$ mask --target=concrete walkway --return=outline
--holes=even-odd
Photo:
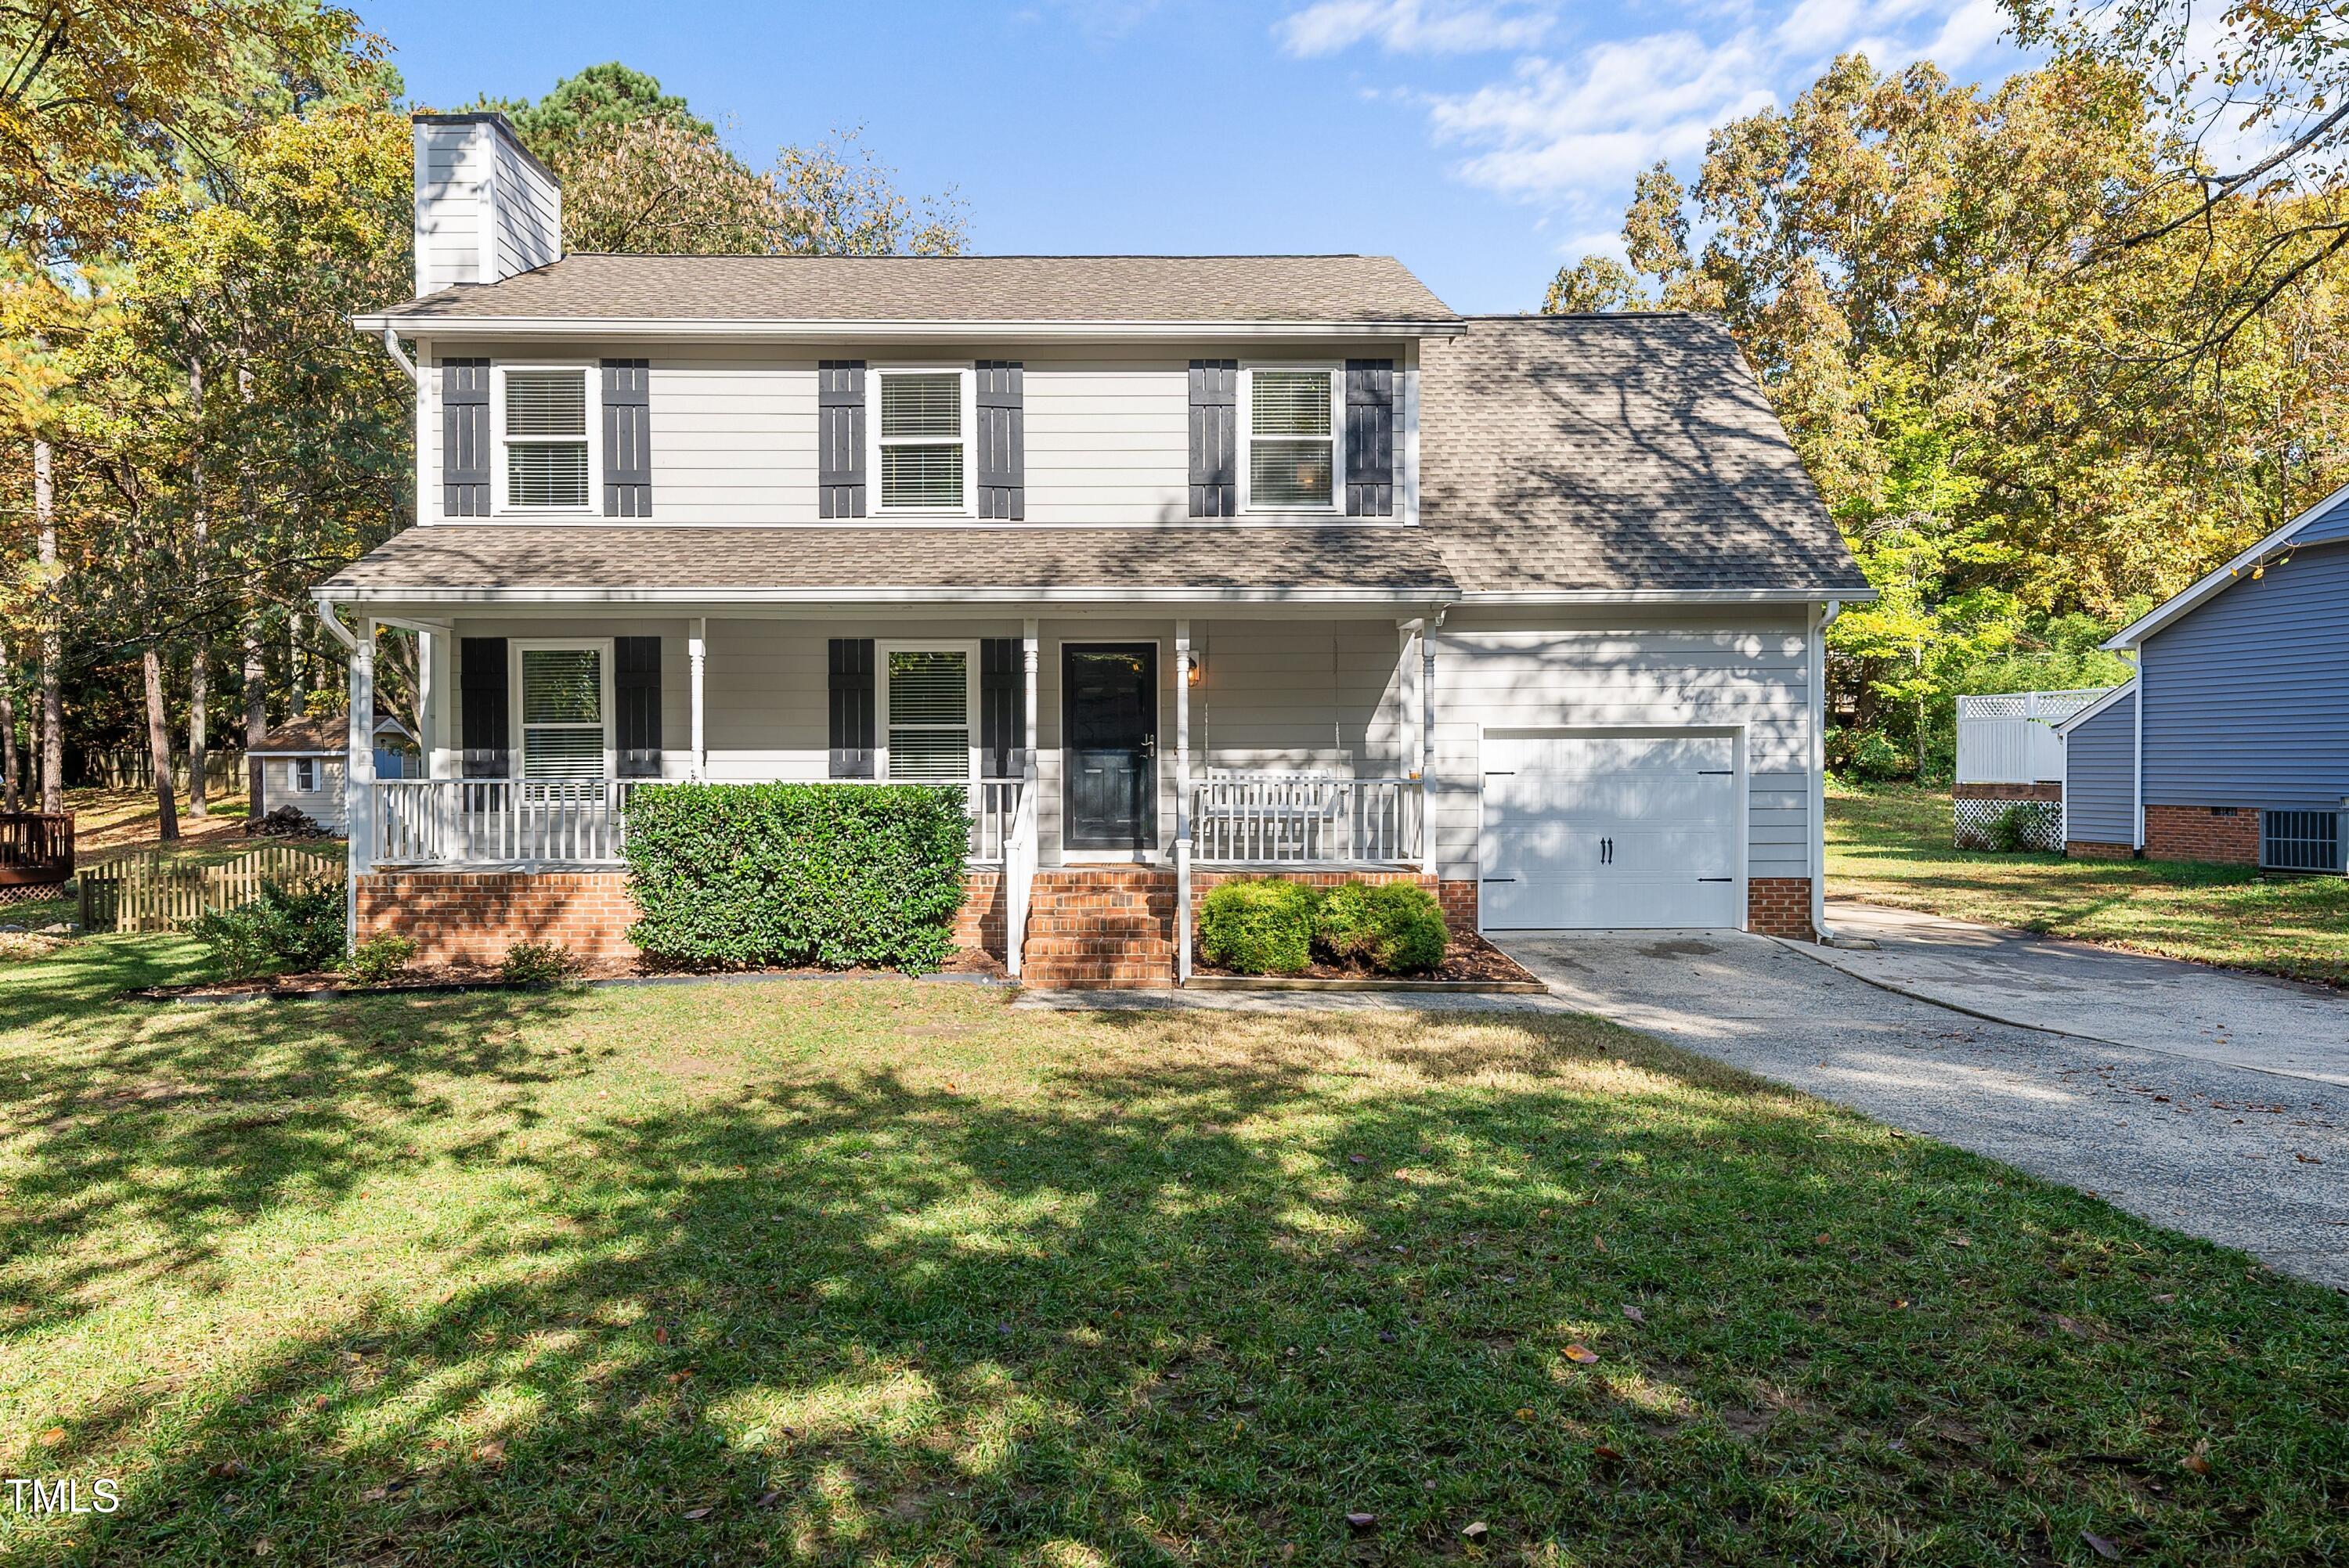
[[[2232,1064],[2243,1018],[2226,1016],[2228,1047],[2194,1054],[2121,1044],[1971,1017],[1934,1002],[1886,991],[1791,945],[1738,933],[1638,933],[1507,936],[1501,944],[1567,1002],[1757,1074],[2102,1197],[2153,1222],[2249,1251],[2279,1268],[2349,1291],[2349,1088],[2311,1078],[2266,1071]],[[2195,1036],[2166,1017],[2199,983],[2231,978],[2173,965],[2188,972],[2152,987],[2132,1015],[2125,994],[2146,985],[2132,968],[2102,996],[2072,995],[2077,1016],[2124,1036],[2130,1027],[2172,1045]],[[2274,1001],[2289,1016],[2299,995]]]
[[[2195,1059],[2349,1087],[2349,998],[2332,989],[2203,966],[1922,913],[1836,900],[1829,904],[1828,923],[1839,937],[1872,939],[1875,950],[1806,946],[1803,951],[1864,980],[2002,1021]]]

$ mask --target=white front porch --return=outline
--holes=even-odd
[[[1191,869],[1430,869],[1421,778],[1428,718],[1417,625],[1394,622],[1022,617],[926,624],[757,616],[590,622],[575,617],[427,620],[407,614],[393,622],[420,634],[427,777],[395,780],[353,778],[349,803],[354,871],[533,872],[614,868],[624,862],[627,797],[649,781],[917,783],[959,786],[969,793],[972,865],[1000,876],[1009,927],[1006,960],[1017,971],[1030,885],[1040,868],[1157,865],[1175,873],[1187,975]],[[571,707],[510,684],[500,748],[488,749],[462,684],[485,685],[483,650],[497,643],[518,670],[523,650],[565,649],[581,677]],[[626,746],[613,727],[612,646],[617,639],[660,640],[654,726],[655,747]],[[827,647],[863,639],[883,665],[868,696],[870,757],[842,753],[836,670],[827,690]],[[1133,690],[1106,702],[1074,674],[1081,659],[1104,655],[1140,672]],[[365,636],[351,661],[357,711],[373,700]],[[988,640],[996,675],[1014,654],[1013,681],[981,689],[977,663]],[[930,684],[892,679],[892,650],[920,657]],[[960,693],[935,678],[942,666],[968,676]]]

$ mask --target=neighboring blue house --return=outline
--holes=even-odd
[[[2344,809],[2349,809],[2349,488],[2344,488],[2115,636],[2106,646],[2137,655],[2138,676],[2057,727],[2066,743],[2066,838],[2068,852],[2253,864],[2284,870],[2342,872]]]

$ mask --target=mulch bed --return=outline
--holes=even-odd
[[[1387,975],[1359,960],[1339,965],[1318,958],[1296,978],[1330,980],[1409,980],[1448,983],[1468,982],[1538,983],[1537,978],[1475,932],[1453,930],[1443,963],[1433,971],[1402,976]],[[1200,961],[1194,969],[1195,974],[1219,977],[1240,977],[1240,973]]]
[[[157,1001],[299,998],[328,994],[359,995],[503,987],[494,966],[452,965],[412,967],[398,980],[379,985],[357,985],[333,971],[280,975],[240,982],[218,981],[138,989],[126,994],[134,1000]],[[582,964],[566,976],[567,985],[636,980],[750,979],[861,979],[902,977],[896,970],[857,968],[842,970],[804,967],[747,968],[708,971],[684,970],[639,960],[593,960]],[[1001,979],[1007,973],[999,960],[979,949],[958,949],[939,972],[945,975]],[[540,987],[509,986],[519,991]]]

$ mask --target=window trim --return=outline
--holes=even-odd
[[[1342,361],[1242,361],[1237,383],[1237,462],[1238,511],[1243,515],[1334,515],[1342,511],[1345,479],[1345,368]],[[1252,415],[1254,374],[1259,369],[1277,372],[1324,372],[1330,383],[1330,500],[1322,504],[1287,504],[1257,506],[1252,492],[1254,430]],[[1270,439],[1297,439],[1293,437],[1267,437]]]
[[[883,364],[867,362],[865,378],[865,452],[869,502],[867,516],[966,518],[977,516],[974,434],[976,426],[975,362],[952,365],[921,363]],[[888,506],[883,468],[882,407],[883,380],[887,377],[916,375],[954,375],[957,379],[960,409],[958,444],[962,451],[962,504],[956,508]],[[888,446],[941,446],[950,444],[935,438],[899,438],[889,440]]]
[[[969,744],[965,784],[976,789],[981,778],[979,665],[980,651],[978,639],[926,639],[898,641],[874,640],[874,783],[908,782],[892,778],[889,739],[891,733],[889,663],[894,653],[960,653],[966,659],[966,729]],[[952,728],[944,725],[907,725],[908,728]]]
[[[287,763],[286,788],[290,793],[309,794],[319,793],[321,785],[319,759],[313,758],[295,758]],[[310,781],[305,785],[303,780],[305,769]]]
[[[603,469],[600,362],[585,360],[492,361],[491,415],[494,469],[492,478],[493,515],[580,517],[602,515],[598,500]],[[506,429],[507,377],[509,371],[537,372],[576,371],[583,380],[586,476],[584,502],[579,507],[520,505],[511,498],[511,469],[507,459],[509,438]],[[524,445],[567,444],[573,438],[524,437],[516,438]]]
[[[616,779],[615,717],[614,638],[508,638],[509,776],[516,781],[527,781],[526,730],[522,678],[523,655],[527,651],[593,651],[599,655],[599,704],[603,745],[600,780]],[[548,783],[566,781],[544,778],[535,781]],[[569,726],[585,728],[585,724]]]

